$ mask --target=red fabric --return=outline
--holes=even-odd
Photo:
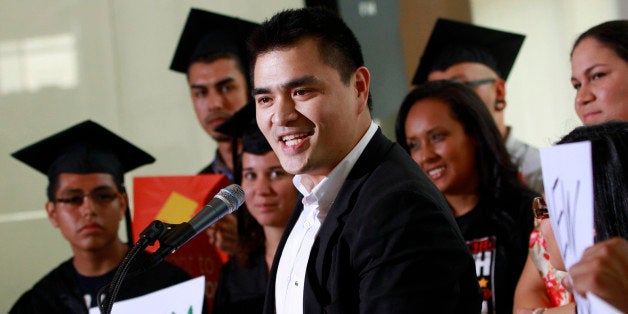
[[[133,188],[134,212],[132,222],[132,231],[134,242],[138,239],[141,232],[154,220],[161,214],[159,221],[170,223],[179,223],[187,221],[200,211],[207,202],[224,187],[230,183],[225,175],[211,174],[202,174],[191,176],[162,176],[140,177],[134,178]],[[212,306],[221,266],[228,260],[228,256],[217,248],[209,244],[209,240],[205,232],[201,232],[174,253],[169,255],[166,260],[182,268],[193,277],[205,275],[206,289],[205,293],[207,308],[211,313]],[[171,216],[179,213],[181,221],[169,221],[163,217]],[[146,250],[153,253],[158,247],[158,242],[154,245]],[[178,212],[177,204],[187,205]],[[173,198],[181,202],[172,202]]]

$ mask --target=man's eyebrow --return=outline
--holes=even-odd
[[[226,77],[214,83],[213,82],[213,86],[221,86],[234,81],[236,80],[232,77]],[[207,89],[207,86],[203,84],[191,84],[190,87],[192,89]]]
[[[309,85],[314,84],[320,82],[315,76],[311,75],[306,76],[298,77],[280,85],[281,90],[289,90],[299,86],[305,85]],[[261,94],[265,94],[270,93],[270,88],[261,87],[259,88],[253,88],[252,92],[253,96]]]
[[[190,84],[190,89],[207,89],[206,86],[205,86],[201,84],[192,84],[191,86]]]
[[[307,76],[299,77],[287,82],[282,85],[282,88],[288,90],[299,86],[306,85],[310,85],[318,82],[318,80],[315,76],[309,75]]]
[[[232,77],[227,77],[223,79],[218,81],[213,85],[215,86],[220,86],[234,81],[236,80]]]
[[[66,189],[59,192],[63,195],[66,194],[79,193],[83,192],[83,189],[79,188],[70,188]],[[107,185],[100,185],[87,192],[101,191],[106,190],[110,190],[114,189],[114,187]]]
[[[262,94],[266,94],[270,93],[270,89],[266,88],[253,88],[252,90],[252,94],[253,96]]]

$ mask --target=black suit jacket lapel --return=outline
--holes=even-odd
[[[314,265],[309,262],[307,267],[304,297],[307,299],[307,290],[308,286],[315,295],[309,297],[313,297],[321,304],[328,304],[330,300],[325,288],[327,284],[326,280],[332,262],[329,248],[334,246],[341,232],[344,228],[345,221],[345,217],[354,210],[355,198],[361,187],[364,182],[394,144],[383,136],[379,129],[367,145],[346,179],[332,205],[326,218],[321,227],[313,245],[309,261],[315,261]]]
[[[314,243],[310,256],[310,261],[315,260],[316,264],[308,263],[306,274],[304,297],[304,304],[311,303],[326,304],[325,300],[330,298],[326,295],[323,282],[330,265],[325,260],[325,255],[330,243],[335,240],[335,234],[341,231],[344,226],[343,217],[354,208],[350,205],[355,202],[352,196],[359,188],[368,176],[394,144],[383,135],[379,128],[354,166],[342,187],[324,222]],[[295,225],[303,209],[302,199],[303,195],[299,194],[295,208],[283,234],[275,255],[269,276],[264,309],[264,313],[275,313],[275,284],[279,260],[285,246],[288,237]],[[314,292],[314,296],[307,293]]]

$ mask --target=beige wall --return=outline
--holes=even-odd
[[[439,17],[451,19],[466,22],[471,22],[471,10],[469,0],[448,0],[436,1],[414,0],[400,0],[400,24],[402,44],[404,49],[404,62],[406,66],[406,76],[410,82],[414,76],[420,58],[431,33],[433,25]]]

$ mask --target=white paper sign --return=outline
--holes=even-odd
[[[593,245],[594,239],[593,204],[593,186],[591,144],[589,141],[559,145],[540,149],[545,197],[553,230],[566,268],[568,269],[580,259],[585,249]],[[587,300],[575,294],[578,313],[600,313],[593,309]]]
[[[547,203],[552,224],[561,252],[565,266],[569,268],[580,259],[584,250],[593,244],[594,237],[593,232],[594,228],[593,217],[593,184],[590,142],[580,142],[555,146],[541,149],[541,157],[543,177],[545,189],[545,199]]]
[[[133,313],[152,313],[175,314],[193,314],[202,313],[205,285],[205,281],[204,276],[200,276],[193,279],[138,297],[113,303],[111,314]],[[89,314],[100,314],[100,310],[96,307],[90,309]]]

